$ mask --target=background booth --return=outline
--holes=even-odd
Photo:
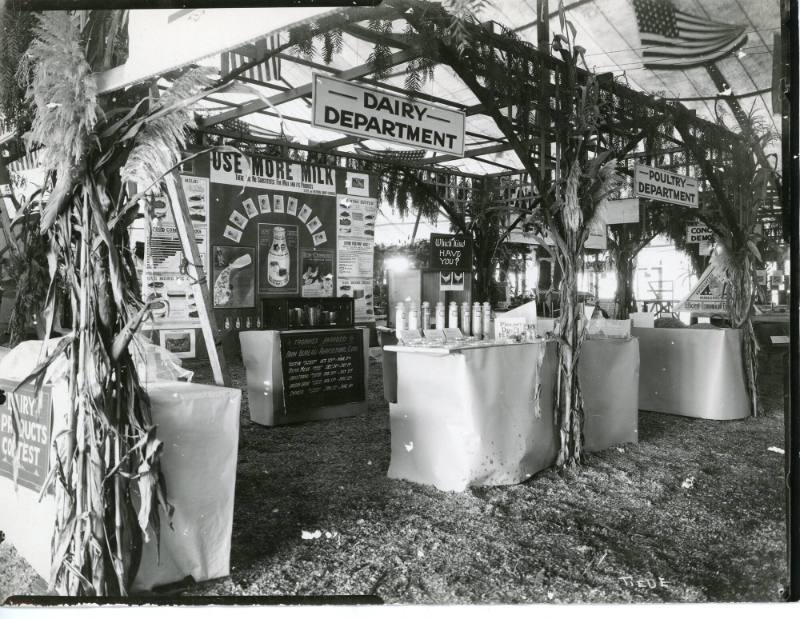
[[[741,346],[742,333],[739,329],[657,328],[635,328],[631,332],[639,339],[641,352],[639,392],[639,406],[643,410],[682,415],[699,418],[723,420],[742,419],[750,415],[749,401],[746,392]]]

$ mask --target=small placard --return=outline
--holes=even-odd
[[[421,338],[421,334],[419,330],[398,330],[398,340],[402,342],[407,342]]]
[[[445,339],[445,333],[444,329],[424,329],[423,331],[425,339]]]
[[[444,337],[445,335],[446,340],[455,340],[464,337],[460,329],[460,328],[455,327],[451,328],[447,328],[443,329]]]
[[[773,345],[787,345],[791,342],[789,336],[785,335],[774,335],[770,336],[770,340]]]

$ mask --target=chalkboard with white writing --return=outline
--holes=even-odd
[[[284,406],[287,414],[304,413],[309,409],[337,405],[364,400],[363,336],[360,329],[339,329],[313,332],[280,332]]]
[[[443,271],[468,272],[472,270],[472,247],[471,240],[466,237],[454,235],[431,233],[430,240],[430,252],[429,269],[433,271]]]

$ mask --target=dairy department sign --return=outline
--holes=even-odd
[[[313,84],[313,104],[312,125],[350,135],[391,142],[463,156],[464,152],[464,130],[465,116],[463,112],[432,105],[419,99],[412,100],[334,78],[315,74]]]
[[[698,184],[695,178],[679,175],[662,169],[636,164],[634,178],[634,196],[638,197],[654,199],[682,206],[693,208],[698,208]]]

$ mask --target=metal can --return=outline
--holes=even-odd
[[[450,303],[448,313],[448,328],[458,328],[458,308],[457,303],[453,301]]]
[[[421,315],[422,317],[422,329],[431,329],[431,316],[430,303],[426,301],[422,303]]]
[[[474,302],[472,309],[472,334],[477,337],[482,337],[483,332],[482,327],[483,326],[482,319],[482,315],[481,304],[478,302]]]
[[[488,339],[492,337],[492,314],[491,305],[486,301],[483,306],[483,312],[482,319],[483,325],[482,329],[484,334],[484,338]]]
[[[445,307],[443,302],[437,302],[436,307],[435,322],[435,326],[437,330],[445,328]]]
[[[470,326],[471,318],[471,312],[469,303],[465,301],[462,303],[461,310],[461,329],[464,336],[468,336],[471,335],[471,330]]]
[[[395,315],[395,328],[399,336],[399,332],[406,329],[406,318],[405,307],[404,303],[400,302],[396,304]]]

